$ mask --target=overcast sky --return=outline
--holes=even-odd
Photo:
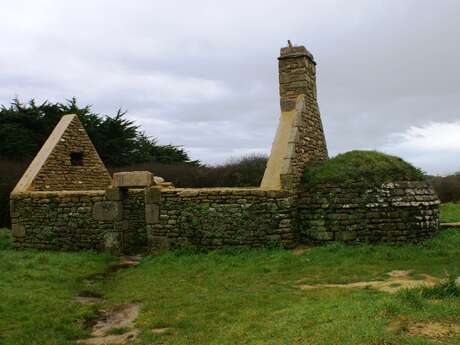
[[[179,1],[134,0],[125,1],[0,0],[0,104],[9,104],[12,98],[60,101],[76,96],[81,105],[92,104],[94,111],[113,115],[118,108],[127,109],[129,115],[147,134],[158,138],[160,143],[183,145],[193,158],[212,165],[248,153],[269,153],[279,116],[277,65],[279,50],[289,38],[294,44],[304,45],[313,53],[318,64],[318,97],[330,155],[354,149],[375,149],[399,155],[430,173],[441,174],[460,170],[460,0],[333,0]]]

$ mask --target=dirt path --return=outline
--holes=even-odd
[[[87,326],[91,328],[91,338],[79,340],[78,342],[82,344],[95,345],[118,344],[123,344],[136,338],[138,334],[138,330],[133,326],[139,314],[141,308],[141,304],[121,304],[113,307],[107,310],[99,309],[96,318],[87,321]],[[91,286],[95,280],[102,279],[106,279],[113,275],[121,269],[136,267],[140,264],[141,257],[137,256],[123,256],[117,264],[109,266],[105,272],[93,275],[86,279],[87,285]],[[85,290],[76,297],[76,301],[83,304],[94,305],[102,304],[105,298],[100,294]]]

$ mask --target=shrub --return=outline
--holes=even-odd
[[[439,197],[442,202],[456,202],[460,201],[460,176],[456,174],[444,177],[441,176],[431,177],[431,182],[435,190]]]
[[[154,175],[163,177],[166,181],[171,182],[177,187],[188,187],[192,188],[211,187],[254,187],[259,186],[264,173],[268,158],[263,155],[257,155],[255,154],[231,160],[224,164],[216,166],[193,166],[189,164],[165,164],[154,162],[109,169],[112,171],[110,172],[144,170],[151,171]]]
[[[424,179],[424,175],[422,171],[401,159],[401,158],[374,151],[360,151],[356,150],[341,154],[333,158],[326,161],[316,162],[312,162],[307,165],[304,176],[304,184],[308,186],[331,183],[336,184],[341,184],[362,183],[368,185],[397,181],[419,181]]]

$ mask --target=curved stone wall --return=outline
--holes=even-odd
[[[301,241],[317,243],[331,241],[380,243],[378,242],[396,243],[417,242],[430,237],[438,231],[440,201],[431,186],[425,182],[399,182],[380,185],[368,186],[357,184],[347,186],[333,185],[317,185],[312,190],[300,192],[298,202],[297,228]]]

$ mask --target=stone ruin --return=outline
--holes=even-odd
[[[289,248],[303,242],[321,243],[326,241],[399,243],[422,240],[435,234],[438,230],[439,200],[431,187],[425,182],[401,181],[375,186],[362,193],[352,187],[334,186],[317,186],[312,190],[305,190],[301,182],[306,162],[326,160],[328,155],[316,94],[316,64],[312,55],[302,46],[289,46],[281,49],[279,60],[279,72],[281,117],[261,186],[257,188],[176,188],[147,172],[115,173],[112,179],[76,115],[67,115],[62,118],[11,194],[12,231],[16,247],[61,250],[102,250],[114,253],[150,252],[186,247],[213,249],[230,246],[243,246],[254,247],[280,245]]]

